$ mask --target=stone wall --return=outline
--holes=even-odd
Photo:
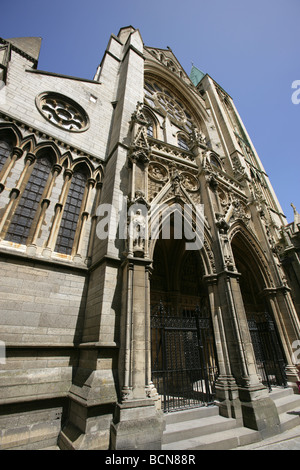
[[[1,319],[0,338],[6,344],[6,363],[0,365],[0,394],[1,410],[0,425],[1,431],[0,448],[10,448],[24,446],[28,448],[49,445],[56,443],[61,424],[65,401],[76,369],[78,352],[77,346],[81,336],[85,297],[86,272],[57,265],[35,262],[31,260],[7,256],[2,256],[0,266],[2,277],[1,283],[0,314]]]

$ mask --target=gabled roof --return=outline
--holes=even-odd
[[[19,38],[13,38],[5,39],[5,40],[24,53],[32,58],[36,61],[38,60],[40,51],[42,38],[40,37],[21,37]]]
[[[189,78],[186,72],[183,68],[171,49],[171,48],[167,47],[166,49],[152,47],[148,46],[144,46],[145,51],[153,58],[153,57],[159,62],[165,66],[171,71],[177,75],[182,79],[189,81]]]

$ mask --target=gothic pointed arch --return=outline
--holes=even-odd
[[[74,160],[71,165],[71,170],[75,172],[78,171],[79,171],[82,173],[86,173],[87,177],[87,178],[91,178],[93,174],[94,170],[94,169],[91,163],[88,159],[84,157],[80,157],[80,158]]]
[[[260,246],[259,242],[255,235],[240,221],[237,221],[231,228],[229,234],[228,234],[232,249],[235,249],[236,253],[240,253],[240,258],[243,252],[245,261],[248,260],[249,266],[251,265],[256,278],[259,282],[261,289],[274,287],[274,282],[268,266],[268,261]]]
[[[55,251],[67,255],[72,255],[76,249],[76,245],[82,226],[82,215],[85,209],[89,191],[87,183],[91,176],[91,169],[90,165],[87,165],[85,159],[79,159],[71,166],[71,170],[67,172],[70,179],[67,194],[63,206],[61,221],[56,240]]]
[[[53,164],[55,163],[59,163],[61,159],[61,153],[58,147],[55,142],[48,141],[46,142],[42,142],[36,145],[34,149],[34,152],[37,156],[41,154],[49,153],[53,159]]]
[[[153,60],[147,60],[145,64],[145,84],[150,83],[153,87],[153,81],[157,81],[160,88],[163,86],[166,91],[173,92],[175,100],[179,101],[182,108],[186,108],[191,114],[193,118],[195,126],[200,129],[205,133],[207,125],[209,121],[209,116],[200,95],[191,87],[187,87],[180,77],[172,72],[168,67],[165,67],[157,61]],[[158,93],[162,93],[163,91],[157,89]],[[151,107],[151,100],[150,102],[149,101]]]
[[[70,168],[72,164],[73,159],[72,156],[71,152],[68,149],[68,151],[64,153],[61,157],[60,164],[65,168]]]
[[[147,129],[147,135],[150,137],[157,138],[158,136],[158,129],[159,123],[157,118],[155,114],[151,109],[152,108],[144,104],[144,115],[148,122]]]
[[[270,299],[269,292],[274,292],[272,278],[267,265],[267,261],[259,246],[257,241],[251,233],[240,225],[237,225],[231,234],[231,245],[236,267],[239,273],[239,283],[241,295],[255,358],[255,367],[262,383],[271,391],[273,386],[287,386],[286,366],[287,362],[282,334],[280,334],[282,324],[273,308]]]
[[[14,123],[2,123],[4,122],[0,123],[0,136],[1,138],[5,138],[10,140],[13,146],[20,147],[23,137],[20,130],[19,129]]]
[[[37,145],[37,143],[36,138],[34,134],[30,134],[30,135],[23,139],[21,143],[21,147],[25,152],[25,150],[29,152],[33,153]]]
[[[176,136],[177,138],[177,143],[178,147],[184,150],[190,150],[190,142],[189,135],[184,131],[179,131]]]
[[[94,171],[93,176],[96,181],[101,182],[103,181],[104,175],[104,169],[102,165],[99,165]]]
[[[193,253],[197,252],[201,253],[204,275],[214,274],[216,270],[213,251],[211,245],[211,236],[209,232],[209,228],[205,219],[201,219],[202,213],[198,218],[190,207],[185,204],[185,201],[179,198],[173,198],[165,204],[152,205],[150,213],[149,230],[150,237],[149,248],[149,257],[153,258],[157,242],[161,238],[168,238],[177,237],[182,239],[186,248]],[[186,234],[189,238],[184,238]],[[176,223],[176,229],[173,228]],[[196,230],[197,224],[199,225]]]
[[[54,161],[53,155],[41,149],[36,158],[32,157],[32,162],[30,170],[26,179],[21,186],[21,190],[16,202],[13,212],[11,216],[11,220],[7,221],[8,228],[6,232],[5,239],[8,241],[25,245],[29,238],[34,226],[34,221],[38,215],[39,209],[45,196],[51,177],[51,172]]]
[[[218,375],[218,368],[214,336],[212,326],[208,292],[208,288],[205,280],[204,258],[201,250],[193,251],[186,250],[186,239],[176,239],[172,232],[168,239],[160,238],[156,241],[153,256],[153,269],[150,281],[150,290],[151,352],[152,381],[161,398],[163,411],[167,412],[208,404],[213,398],[215,391],[215,382]]]

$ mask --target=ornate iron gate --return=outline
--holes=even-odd
[[[210,404],[214,402],[215,390],[215,383],[218,373],[213,334],[210,317],[202,314],[199,309],[176,309],[161,305],[152,308],[151,315],[152,349],[152,380],[158,392],[162,398],[162,407],[164,412],[168,412]]]
[[[285,361],[279,341],[274,322],[268,313],[254,314],[253,312],[248,320],[248,324],[250,332],[256,360],[257,370],[261,377],[263,382],[269,389],[271,392],[273,386],[282,386],[287,387],[287,378],[285,372]]]

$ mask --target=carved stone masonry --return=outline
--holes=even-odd
[[[194,127],[189,137],[190,137],[190,146],[191,148],[195,147],[199,147],[203,149],[205,149],[207,145],[206,138],[205,136],[198,128]]]

